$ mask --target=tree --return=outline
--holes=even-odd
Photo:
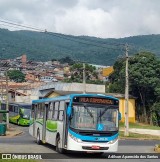
[[[77,63],[73,65],[72,64],[70,71],[71,69],[71,78],[69,79],[65,79],[65,81],[70,82],[75,82],[82,83],[83,81],[83,64],[81,63]],[[86,83],[95,84],[102,84],[103,82],[98,79],[98,72],[96,71],[96,67],[88,64],[85,64],[85,69],[86,79]]]
[[[137,97],[137,100],[141,108],[138,110],[137,114],[138,114],[142,113],[143,117],[143,121],[147,122],[149,118],[151,122],[153,112],[151,108],[153,104],[157,101],[159,96],[160,96],[160,60],[156,58],[154,54],[147,52],[142,52],[132,56],[129,60],[129,81],[130,85],[129,86],[130,94],[131,94]],[[122,59],[116,62],[114,68],[115,68],[115,72],[110,76],[111,82],[111,86],[110,90],[114,90],[112,92],[116,90],[117,88],[120,93],[124,92],[125,87],[124,89],[125,69],[125,61],[126,60]],[[121,90],[120,86],[121,87],[123,88]]]
[[[72,65],[76,62],[73,60],[68,56],[65,57],[60,59],[59,58],[60,63],[64,64],[65,63],[69,63],[67,64]]]
[[[109,77],[109,79],[111,83],[109,86],[109,92],[120,93],[124,93],[125,79],[125,59],[123,58],[119,58],[115,63],[113,67],[114,71]]]
[[[17,70],[9,70],[8,73],[7,73],[11,81],[12,80],[16,82],[24,82],[25,80],[25,76],[21,71]]]

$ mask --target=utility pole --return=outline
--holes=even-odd
[[[85,63],[83,63],[83,92],[85,95],[86,91],[86,82],[85,69]]]
[[[6,110],[9,111],[9,100],[8,87],[8,68],[6,71]],[[7,129],[9,129],[9,113],[6,113],[6,117]]]
[[[126,51],[125,56],[126,54],[126,65],[125,74],[126,72],[125,76],[126,74],[125,79],[125,129],[124,136],[129,136],[129,119],[128,121],[129,116],[128,111],[129,113],[128,109],[128,105],[129,95],[129,83],[128,68],[128,58],[129,60],[128,53],[128,46],[126,43],[125,47]]]

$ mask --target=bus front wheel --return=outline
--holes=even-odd
[[[64,149],[60,148],[60,137],[58,136],[56,140],[56,150],[57,152],[62,154],[63,152],[64,154]]]

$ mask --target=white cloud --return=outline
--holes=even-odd
[[[96,0],[13,0],[0,0],[0,18],[16,22],[23,24],[26,24],[60,33],[78,35],[87,35],[106,38],[113,37],[123,37],[135,35],[148,34],[156,34],[160,33],[160,23],[159,19],[160,15],[160,0]]]

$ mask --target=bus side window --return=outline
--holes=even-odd
[[[44,103],[40,103],[42,104],[39,104],[39,118],[43,119],[44,112],[44,108],[45,104]]]
[[[9,105],[9,111],[12,112],[13,112],[13,106],[11,105]]]
[[[58,120],[63,121],[63,115],[64,111],[60,110],[59,112],[59,116]]]
[[[31,119],[34,119],[35,117],[35,109],[33,108],[31,108]]]
[[[59,102],[55,102],[55,107],[54,111],[53,120],[57,120],[58,118],[58,114],[59,106]]]
[[[9,105],[9,115],[10,117],[14,116],[14,109],[13,105]]]
[[[38,104],[37,107],[37,114],[36,118],[39,119],[40,117],[40,104]]]
[[[17,105],[14,109],[15,114],[18,114],[18,108]]]
[[[32,119],[35,118],[35,113],[36,105],[32,105],[31,108],[31,114],[30,118]]]
[[[53,114],[53,103],[50,103],[48,108],[48,112],[47,119],[50,119],[51,121]]]
[[[59,116],[58,114],[58,120],[63,121],[64,112],[65,106],[65,102],[64,101],[60,101],[59,114],[58,112]]]

